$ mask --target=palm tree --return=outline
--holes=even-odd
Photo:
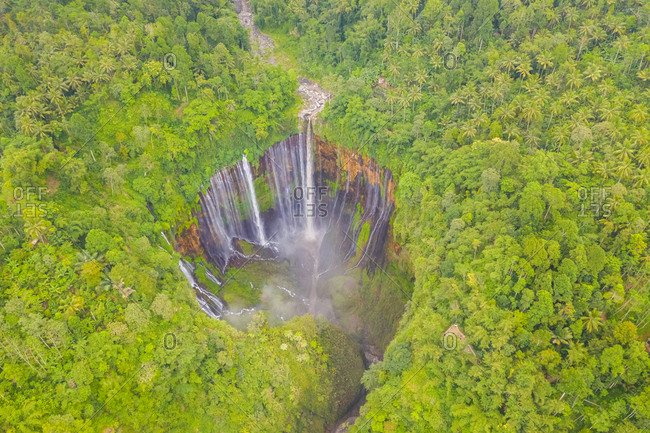
[[[635,104],[629,113],[629,118],[638,124],[644,124],[648,116],[647,112],[645,108],[642,104]]]
[[[527,78],[531,73],[532,67],[529,60],[524,60],[517,65],[516,70],[517,73],[523,77],[521,78]]]
[[[619,183],[622,179],[629,179],[631,176],[632,172],[631,161],[627,159],[621,163],[623,164],[621,165],[620,165],[617,171],[618,176],[619,174],[619,180],[618,178]]]
[[[583,325],[589,333],[594,332],[592,331],[597,331],[600,326],[601,326],[603,321],[601,312],[594,308],[587,317],[582,317]]]
[[[424,71],[422,69],[418,69],[415,73],[414,78],[415,76],[416,83],[417,81],[419,85],[422,86],[423,83],[425,83],[428,77],[428,74]]]
[[[571,136],[570,125],[565,123],[559,126],[553,128],[552,136],[553,142],[559,146],[563,146],[567,144]]]
[[[495,81],[497,77],[501,74],[501,73],[500,69],[495,65],[491,64],[484,68],[485,72],[492,81]]]
[[[58,308],[59,311],[63,311],[64,316],[71,316],[84,307],[84,298],[77,295],[73,295],[65,299],[61,303]]]
[[[533,101],[529,100],[530,101],[526,101],[522,110],[522,115],[523,119],[527,121],[527,125],[526,129],[528,129],[530,125],[531,121],[537,119],[541,117],[541,107]]]
[[[549,108],[550,116],[549,121],[547,126],[547,130],[549,129],[552,123],[554,116],[560,113],[564,108],[564,106],[561,101],[560,101],[556,99],[551,104]]]
[[[650,80],[650,69],[645,69],[638,72],[637,75],[638,78],[645,82],[646,81]]]
[[[517,140],[521,139],[521,132],[518,126],[514,123],[507,123],[504,129],[504,132],[508,139],[509,140],[513,139]]]
[[[584,38],[589,40],[593,39],[596,34],[599,27],[592,19],[588,19],[579,27],[579,34]]]
[[[413,21],[412,20],[409,26],[408,25],[407,33],[412,36],[416,36],[421,33],[422,28],[421,27],[420,23]]]
[[[495,110],[495,114],[500,120],[508,122],[508,121],[513,120],[516,116],[516,111],[514,106],[511,102],[510,104],[505,104],[500,106]]]
[[[624,20],[620,18],[608,14],[605,18],[605,24],[612,34],[617,34],[615,35],[621,36],[626,30],[626,24]]]
[[[643,146],[650,143],[650,131],[643,127],[638,128],[633,128],[630,135],[630,139],[635,145],[639,146]]]
[[[590,163],[594,160],[592,152],[585,148],[584,146],[579,149],[573,150],[571,157],[569,161],[573,164],[574,163],[579,164],[586,163]]]
[[[25,226],[24,230],[28,237],[32,239],[39,239],[42,243],[46,242],[45,234],[49,231],[51,231],[51,222],[42,218],[39,216],[32,216],[30,217],[25,217]]]
[[[412,87],[410,90],[409,97],[411,104],[412,111],[414,110],[414,106],[416,102],[422,100],[422,94],[421,90],[417,87]]]
[[[74,73],[69,75],[66,79],[65,84],[67,89],[70,90],[76,90],[80,88],[83,83],[82,76],[76,73]]]
[[[398,97],[397,92],[393,89],[389,89],[387,93],[386,99],[389,104],[390,104],[391,112],[391,117],[395,114],[393,110],[394,104],[398,101]]]
[[[567,84],[568,84],[570,89],[576,88],[580,87],[582,83],[582,79],[578,70],[574,69],[567,75],[566,80]]]
[[[508,74],[509,74],[512,69],[516,68],[517,64],[517,62],[514,58],[510,56],[506,56],[501,62],[501,66],[505,67]]]
[[[450,101],[452,105],[465,104],[465,99],[460,91],[456,91],[450,95]]]
[[[527,129],[525,133],[524,134],[524,143],[530,147],[530,148],[534,148],[538,147],[540,140],[540,138],[538,134],[537,135],[535,130],[531,131]]]
[[[101,280],[98,286],[97,286],[100,290],[104,291],[108,291],[112,289],[113,287],[113,283],[111,279],[107,277],[104,273],[102,273]]]
[[[410,101],[408,93],[404,90],[400,90],[397,99],[398,104],[401,106],[401,110],[403,113],[403,118],[405,122],[405,117],[406,113],[405,109],[410,105]]]
[[[645,146],[645,147],[638,151],[636,158],[639,163],[644,167],[648,168],[650,164],[650,146]]]
[[[578,19],[578,12],[576,8],[574,7],[566,7],[564,10],[564,17],[565,21],[567,21],[569,25],[569,29],[571,29],[573,22]]]
[[[90,262],[94,262],[98,264],[102,264],[104,259],[102,255],[98,253],[90,253],[84,249],[82,252],[77,253],[77,260],[75,265],[78,269],[86,263]]]
[[[50,90],[47,95],[48,98],[52,104],[56,105],[59,112],[61,118],[65,117],[65,114],[61,106],[65,104],[65,97],[61,91]]]
[[[444,59],[441,56],[437,55],[433,55],[431,58],[429,63],[431,64],[432,69],[437,70],[441,68],[444,63]]]
[[[573,338],[573,335],[569,328],[564,327],[557,334],[553,334],[551,341],[552,343],[560,346],[563,345],[568,345],[570,340]]]
[[[563,85],[560,75],[558,72],[552,72],[545,77],[546,84],[550,87],[557,89],[561,89]]]
[[[22,117],[16,122],[21,131],[21,133],[27,136],[31,136],[35,135],[36,131],[36,122],[32,118],[28,117]]]
[[[637,187],[647,187],[650,183],[650,170],[646,169],[641,171],[636,175],[634,177],[635,181],[634,186]]]
[[[596,174],[604,180],[609,179],[613,171],[611,167],[607,162],[603,161],[596,164],[594,168],[594,173]]]
[[[388,65],[387,71],[391,78],[391,82],[395,82],[396,78],[400,76],[400,73],[399,68],[396,63],[392,62]]]
[[[460,132],[459,136],[464,140],[468,139],[472,139],[476,136],[478,131],[474,125],[474,122],[469,121],[464,123],[460,126]]]
[[[627,160],[631,160],[634,154],[634,150],[632,146],[630,141],[626,139],[623,143],[616,143],[616,149],[613,154],[616,155],[619,160],[623,162]]]
[[[578,102],[577,96],[575,91],[567,91],[563,93],[559,99],[564,106],[569,107],[574,104]]]
[[[585,77],[589,79],[593,82],[597,80],[601,77],[602,73],[602,68],[598,65],[592,63],[587,66],[587,67],[584,72]]]
[[[605,79],[601,81],[598,85],[598,92],[599,92],[601,96],[608,96],[615,92],[617,90],[615,85],[613,83],[611,78],[605,78]]]
[[[614,41],[613,45],[615,46],[617,50],[612,60],[612,61],[616,62],[618,58],[618,56],[621,51],[626,52],[630,44],[630,40],[628,36],[627,35],[623,35],[615,41]]]
[[[578,365],[582,363],[585,358],[589,355],[588,351],[584,348],[584,344],[579,342],[575,342],[571,341],[569,344],[569,348],[567,352],[567,359],[571,365]]]
[[[618,114],[618,109],[607,101],[603,101],[598,109],[600,119],[606,121],[610,121],[614,116]]]
[[[430,46],[435,54],[438,54],[443,46],[443,41],[439,38],[435,38],[437,39],[434,39]]]
[[[47,134],[52,132],[53,126],[52,128],[52,123],[36,122],[35,121],[33,128],[34,128],[33,132],[35,136],[41,139],[45,137],[46,135]]]
[[[542,73],[546,71],[547,67],[552,67],[553,65],[553,61],[551,56],[549,52],[545,51],[537,55],[536,59],[542,70]]]

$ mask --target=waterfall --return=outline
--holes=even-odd
[[[191,264],[184,260],[179,260],[179,266],[182,272],[185,276],[192,287],[196,292],[197,300],[202,310],[209,316],[213,318],[218,319],[223,316],[225,305],[217,296],[199,286],[194,277],[194,269]]]
[[[210,184],[205,193],[199,193],[199,201],[201,209],[197,216],[199,226],[208,230],[201,230],[200,236],[201,242],[210,258],[223,270],[228,266],[230,259],[238,253],[233,246],[233,240],[243,240],[261,247],[267,244],[264,228],[264,222],[261,215],[255,188],[251,166],[245,155],[233,168],[227,168],[219,171],[210,180]]]
[[[305,190],[304,192],[306,204],[305,209],[305,216],[307,225],[306,232],[307,239],[315,239],[314,223],[314,219],[316,216],[316,190],[314,186],[314,173],[313,142],[313,134],[311,122],[311,118],[308,118],[307,122],[306,151],[307,156],[306,161]]]
[[[266,240],[264,234],[264,229],[261,218],[255,190],[251,167],[244,153],[242,164],[247,185],[248,197],[250,203],[253,210],[253,216],[257,229],[258,243],[262,245],[266,245]]]
[[[205,191],[199,193],[199,207],[193,212],[197,220],[199,241],[207,259],[225,272],[230,265],[243,265],[249,261],[287,260],[301,270],[300,286],[303,293],[296,298],[307,304],[312,314],[316,311],[318,279],[340,274],[354,268],[373,268],[383,260],[391,216],[394,209],[392,173],[372,160],[326,143],[322,144],[314,139],[311,121],[307,120],[306,132],[295,135],[275,144],[264,153],[259,162],[259,173],[262,178],[255,179],[252,167],[245,154],[234,166],[220,170],[213,175]],[[209,315],[221,317],[236,313],[224,311],[224,303],[190,279],[202,307]],[[264,207],[260,205],[255,186],[257,180],[260,193],[264,195]],[[192,273],[191,266],[181,263],[184,274]],[[255,247],[255,254],[247,253],[246,243]],[[272,248],[264,248],[269,240],[273,240]],[[207,277],[220,284],[211,273]]]
[[[163,231],[160,232],[160,233],[167,243],[167,244],[171,246],[171,245],[167,237]]]
[[[210,180],[210,186],[199,195],[200,211],[195,212],[198,221],[200,241],[209,259],[223,271],[230,265],[232,259],[243,256],[235,242],[244,241],[261,248],[267,244],[267,233],[273,233],[274,240],[300,236],[310,241],[328,232],[343,231],[347,236],[336,235],[338,245],[332,252],[342,251],[345,261],[357,255],[357,242],[365,224],[369,225],[369,234],[359,261],[381,254],[394,205],[392,199],[392,174],[370,159],[365,159],[358,155],[348,154],[345,160],[339,160],[342,156],[332,152],[324,156],[321,149],[314,149],[312,125],[308,120],[307,131],[277,143],[266,152],[260,161],[265,183],[272,197],[272,208],[261,211],[255,188],[255,181],[251,166],[245,155],[234,167],[221,169]],[[318,183],[315,174],[315,160],[317,156],[322,166],[324,157],[337,159],[324,161],[330,165],[328,170],[319,169]],[[321,269],[334,265],[330,259],[320,261]],[[328,189],[335,189],[334,194],[322,194]]]

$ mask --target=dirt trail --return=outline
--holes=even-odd
[[[261,32],[258,27],[254,24],[254,15],[249,0],[234,0],[234,6],[242,27],[250,30],[253,51],[256,55],[274,65],[278,64],[273,54],[274,44],[271,38],[267,35]],[[323,108],[326,102],[330,100],[332,95],[324,90],[320,85],[306,78],[300,77],[299,84],[298,93],[304,101],[299,116],[305,120],[310,119],[314,120],[317,115]]]

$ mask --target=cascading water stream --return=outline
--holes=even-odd
[[[306,150],[306,169],[305,182],[306,190],[304,192],[306,203],[305,209],[306,225],[306,237],[311,240],[315,239],[316,235],[314,227],[314,219],[316,216],[316,190],[314,186],[314,172],[313,138],[311,118],[308,118],[307,123]]]
[[[223,315],[225,305],[217,296],[202,288],[196,281],[194,275],[194,269],[191,264],[190,264],[184,260],[179,260],[179,266],[181,270],[190,283],[192,287],[197,292],[197,299],[202,310],[209,316],[216,319],[220,319]]]
[[[254,222],[257,229],[258,242],[262,245],[266,245],[266,239],[264,233],[264,228],[260,214],[259,207],[255,190],[251,167],[244,153],[242,164],[247,186],[247,196],[253,211]]]

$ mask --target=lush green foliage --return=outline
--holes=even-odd
[[[174,1],[122,2],[81,2],[19,1],[0,4],[0,27],[3,37],[0,49],[0,90],[3,212],[0,223],[0,430],[8,432],[87,432],[288,431],[322,431],[337,407],[330,379],[339,362],[353,363],[355,358],[329,358],[322,345],[331,345],[332,337],[309,316],[272,329],[260,315],[245,333],[205,316],[178,268],[178,260],[160,234],[173,238],[177,224],[187,220],[198,191],[215,170],[240,158],[245,149],[255,159],[264,147],[296,130],[297,78],[279,68],[263,65],[248,52],[248,40],[228,2],[217,0],[197,3]]]
[[[650,425],[650,360],[643,344],[648,335],[648,233],[650,170],[649,87],[650,5],[644,1],[383,1],[322,1],[310,3],[255,0],[254,4],[261,29],[289,35],[282,40],[306,73],[320,78],[336,95],[325,111],[321,132],[332,140],[370,152],[399,173],[398,208],[394,223],[395,239],[406,247],[416,278],[415,292],[408,313],[383,362],[366,373],[363,383],[372,390],[356,424],[358,431],[397,432],[462,431],[640,431]],[[454,349],[446,350],[442,333],[456,322],[467,338]]]
[[[648,247],[650,152],[648,66],[650,7],[646,1],[390,1],[386,0],[298,2],[255,0],[258,22],[273,33],[284,33],[282,41],[306,74],[320,78],[336,95],[324,113],[320,132],[330,139],[371,153],[400,175],[393,235],[404,248],[397,259],[410,263],[417,282],[404,319],[383,360],[365,373],[361,382],[371,391],[354,430],[386,432],[474,431],[641,431],[650,425],[650,361],[643,342],[649,336]],[[11,432],[106,431],[321,431],[354,396],[360,371],[356,348],[344,335],[305,316],[273,329],[260,314],[244,333],[202,314],[160,232],[172,236],[211,173],[249,152],[253,161],[264,146],[296,130],[296,76],[251,57],[244,31],[227,1],[52,2],[42,0],[0,3],[0,111],[3,209],[0,222],[0,429]],[[361,281],[360,297],[380,293],[377,305],[359,307],[357,313],[379,325],[382,303],[392,302],[384,281]],[[443,338],[444,331],[456,322],[466,338]]]

